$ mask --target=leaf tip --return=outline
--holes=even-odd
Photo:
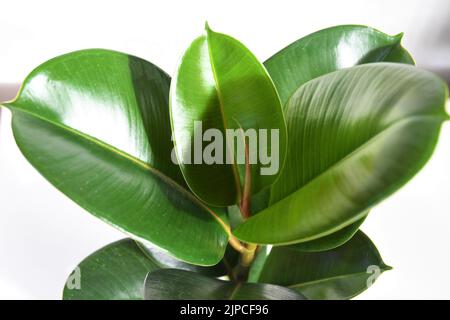
[[[205,25],[204,28],[206,32],[208,32],[212,31],[210,27],[209,26],[208,21],[205,21]]]
[[[400,42],[402,39],[404,35],[404,34],[405,33],[401,32],[397,34],[392,37],[398,42]]]
[[[3,102],[0,102],[0,109],[4,108],[9,109],[10,109],[10,103],[13,101],[7,101]]]
[[[388,265],[384,264],[382,270],[383,268],[383,272],[393,270],[393,267],[392,267]]]

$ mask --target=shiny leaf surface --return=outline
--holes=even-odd
[[[143,300],[143,284],[147,273],[160,268],[158,262],[147,258],[139,248],[135,241],[128,239],[124,239],[108,245],[95,252],[81,262],[76,270],[70,276],[64,288],[63,299],[68,300]],[[75,278],[79,275],[79,279]]]
[[[214,265],[221,259],[227,244],[227,223],[223,212],[213,212],[187,191],[179,169],[171,160],[172,149],[168,102],[170,79],[162,70],[147,61],[125,54],[104,50],[84,50],[64,55],[48,61],[37,68],[27,77],[17,98],[6,105],[12,110],[14,136],[19,147],[30,163],[49,181],[73,200],[92,214],[142,241],[149,241],[167,250],[181,260],[202,265]]]
[[[289,244],[308,241],[329,235],[361,219],[369,209],[401,187],[419,171],[431,155],[437,140],[442,122],[449,118],[444,109],[448,91],[443,81],[429,72],[408,65],[388,63],[372,63],[334,72],[312,80],[299,88],[286,105],[286,115],[289,137],[289,152],[283,172],[271,191],[270,207],[249,219],[234,230],[235,235],[244,241],[263,244]]]
[[[295,290],[310,299],[350,299],[368,288],[377,278],[381,273],[392,268],[385,264],[376,248],[367,236],[359,231],[354,237],[342,246],[329,251],[309,253],[300,251],[293,246],[274,247],[269,255],[258,282],[278,284]]]
[[[304,300],[303,296],[290,289],[275,285],[247,283],[235,283],[207,277],[200,274],[182,270],[174,269],[166,269],[148,273],[145,283],[145,299],[148,300]]]
[[[386,61],[410,64],[414,64],[413,59],[400,43],[402,35],[390,36],[370,27],[355,25],[342,25],[318,31],[300,39],[278,52],[264,63],[276,86],[284,107],[289,98],[302,84],[327,73],[365,63]]]
[[[367,26],[355,25],[340,25],[315,32],[296,41],[274,55],[264,63],[277,88],[283,106],[298,87],[312,79],[331,72],[360,64],[383,61],[410,64],[415,64],[410,54],[401,46],[402,33],[396,36],[390,36]],[[322,241],[315,241],[304,245],[314,250],[319,250],[323,248],[331,248],[342,244],[343,233],[328,237]],[[258,203],[265,204],[265,206],[256,206],[256,211],[252,209],[252,214],[256,214],[269,206],[270,192],[266,192],[266,200],[261,201],[263,197],[259,196],[260,200]],[[350,232],[350,226],[345,229]]]
[[[142,300],[144,291],[144,281],[148,272],[164,268],[176,268],[191,271],[210,276],[222,276],[227,274],[227,268],[232,266],[236,261],[236,257],[231,250],[227,250],[228,255],[217,265],[210,267],[204,267],[188,264],[175,259],[156,248],[149,248],[131,239],[123,239],[108,245],[95,252],[82,261],[69,278],[63,292],[63,300]]]
[[[225,206],[236,204],[240,199],[245,169],[245,149],[242,137],[233,138],[234,143],[227,138],[226,130],[246,129],[254,129],[255,136],[249,135],[249,156],[251,163],[251,187],[253,195],[273,183],[284,161],[286,150],[286,127],[278,95],[274,86],[264,67],[249,50],[236,40],[226,35],[214,32],[207,27],[206,34],[194,40],[184,55],[175,75],[170,97],[171,116],[177,154],[183,174],[190,188],[199,198],[212,205]],[[209,150],[210,142],[202,142],[202,136],[195,133],[196,124],[201,123],[202,132],[214,130],[215,134],[209,137],[209,141],[221,141],[221,147]],[[258,141],[259,129],[267,129],[267,135],[267,150],[259,148],[263,137]],[[260,152],[270,155],[278,154],[270,165],[262,164]],[[235,155],[234,164],[227,163],[227,150]],[[278,142],[272,133],[272,129],[278,130]],[[207,161],[208,154],[213,156]]]

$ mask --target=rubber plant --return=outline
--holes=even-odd
[[[361,293],[375,280],[373,270],[379,273],[389,269],[368,237],[359,229],[370,209],[408,182],[425,164],[433,152],[442,123],[450,117],[444,112],[449,89],[437,76],[414,66],[414,60],[400,44],[402,35],[390,36],[366,26],[342,25],[319,31],[296,41],[261,64],[243,44],[229,36],[215,32],[206,26],[204,34],[195,39],[186,51],[172,79],[156,65],[131,55],[102,49],[83,50],[56,57],[35,68],[25,80],[16,99],[2,104],[12,112],[12,128],[17,145],[31,164],[58,189],[90,213],[122,231],[129,237],[100,249],[81,262],[64,286],[63,299],[349,299]],[[263,175],[264,163],[252,163],[248,139],[244,136],[245,160],[239,163],[182,161],[192,148],[196,123],[220,133],[233,129],[278,130],[279,168],[275,174]],[[81,277],[79,286],[71,284],[77,274]]]

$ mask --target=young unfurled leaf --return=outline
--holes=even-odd
[[[181,169],[190,188],[200,199],[212,205],[225,206],[236,204],[241,198],[245,172],[245,143],[249,148],[249,161],[251,165],[251,193],[255,194],[274,182],[283,164],[286,151],[286,128],[279,98],[275,88],[264,67],[249,50],[236,40],[226,35],[214,32],[206,26],[206,34],[195,39],[184,54],[173,81],[170,98],[171,116],[177,154]],[[247,140],[237,133],[240,129],[245,130]]]

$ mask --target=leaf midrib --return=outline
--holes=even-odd
[[[206,30],[206,41],[208,50],[208,54],[215,85],[215,91],[216,91],[219,103],[219,110],[221,115],[222,125],[224,126],[224,130],[229,129],[228,124],[225,115],[224,105],[222,93],[217,76],[216,68],[214,62],[212,55],[212,51],[209,38],[210,38],[210,34],[211,30]],[[232,161],[234,162],[231,164],[233,176],[235,183],[236,192],[238,201],[240,200],[241,196],[241,187],[238,170],[237,166],[236,161]],[[227,150],[229,150],[229,146],[227,142]]]
[[[306,187],[321,176],[326,174],[335,167],[346,161],[350,158],[355,154],[369,145],[375,141],[379,137],[386,133],[389,130],[402,123],[406,122],[411,121],[418,118],[424,118],[437,119],[441,120],[441,123],[448,119],[443,114],[442,116],[436,115],[422,115],[418,114],[416,115],[412,115],[402,119],[395,121],[388,125],[370,138],[362,143],[344,157],[340,159],[336,162],[329,166],[323,171],[310,180],[305,184],[285,196],[279,200],[275,202],[270,201],[269,200],[270,204],[269,208],[277,203],[283,201],[294,194],[294,193],[298,192]]]
[[[23,108],[14,106],[15,99],[14,101],[1,105],[10,109],[14,114],[14,111],[22,112],[38,119],[46,122],[56,127],[60,128],[69,132],[101,147],[112,153],[114,153],[124,158],[138,166],[148,171],[162,179],[162,180],[176,189],[181,193],[185,195],[192,201],[210,213],[222,227],[229,236],[231,233],[230,228],[217,214],[204,204],[192,194],[172,179],[157,169],[151,166],[147,163],[131,155],[108,144],[98,139],[77,130],[64,124],[56,122]]]

